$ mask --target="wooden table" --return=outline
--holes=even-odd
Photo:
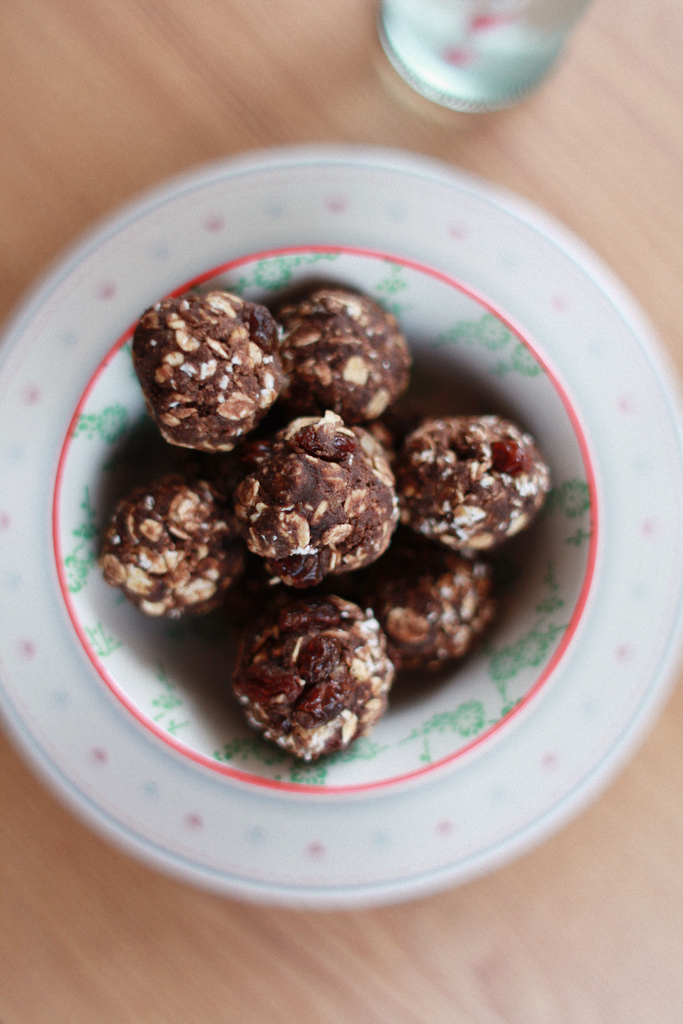
[[[0,7],[0,109],[3,113],[0,176],[0,317],[5,317],[44,268],[99,217],[139,191],[201,162],[258,147],[314,141],[377,143],[435,156],[520,193],[566,223],[611,266],[650,316],[677,371],[683,371],[680,328],[683,273],[683,6],[676,0],[595,0],[559,69],[541,90],[513,110],[482,116],[454,115],[414,95],[391,71],[376,42],[373,4],[365,0],[165,0],[4,0]],[[155,873],[112,847],[74,818],[41,784],[8,742],[0,736],[0,1015],[1,1024],[150,1024],[287,1021],[453,1024],[679,1024],[683,1016],[683,773],[681,769],[683,686],[677,686],[645,741],[620,776],[592,806],[542,846],[489,876],[442,894],[387,908],[342,912],[288,911],[223,899]]]

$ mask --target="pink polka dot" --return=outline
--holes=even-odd
[[[625,643],[620,645],[616,650],[615,655],[617,662],[624,664],[632,660],[634,653],[634,648],[630,645]]]
[[[102,765],[106,764],[108,760],[108,755],[106,750],[101,747],[96,747],[91,749],[90,755],[91,759],[95,764]]]
[[[552,308],[557,312],[561,313],[566,311],[570,305],[568,298],[560,293],[553,296],[551,302]]]
[[[622,395],[618,401],[617,407],[619,412],[623,415],[632,415],[636,411],[637,405],[635,398],[631,395]]]
[[[541,765],[544,770],[552,770],[556,768],[559,761],[558,755],[553,752],[548,752],[541,758]]]
[[[325,201],[325,205],[328,211],[335,214],[339,214],[345,212],[349,204],[348,197],[341,195],[331,195]]]
[[[307,845],[306,852],[309,857],[316,860],[320,860],[325,856],[326,850],[324,844],[317,841],[313,841]]]
[[[185,824],[191,829],[196,830],[203,827],[203,818],[196,812],[190,812],[185,817]]]
[[[653,519],[646,519],[641,525],[641,533],[646,538],[651,538],[656,536],[659,530],[659,527],[657,521]]]
[[[448,235],[455,240],[461,240],[467,237],[468,233],[468,228],[461,224],[454,223],[449,225],[448,230]]]
[[[40,400],[42,396],[40,388],[34,384],[30,384],[25,386],[22,393],[22,399],[24,404],[29,406],[36,405]]]
[[[442,57],[445,62],[456,67],[464,67],[472,63],[476,58],[476,54],[472,51],[458,47],[454,47],[443,50]]]
[[[107,301],[113,298],[117,292],[117,287],[114,281],[106,281],[101,283],[97,290],[97,297],[103,301]]]
[[[470,29],[476,32],[500,27],[515,20],[514,14],[507,13],[501,13],[497,14],[483,14],[473,16],[470,22]]]
[[[22,639],[18,645],[18,649],[20,656],[28,660],[29,660],[35,657],[37,650],[35,642],[30,639]]]
[[[12,523],[12,519],[10,514],[5,511],[0,511],[0,529],[5,530],[9,529]]]
[[[445,838],[453,834],[455,830],[454,824],[451,820],[445,819],[437,822],[435,830],[438,835]]]
[[[220,232],[225,226],[225,220],[223,216],[219,214],[214,214],[209,216],[204,220],[203,225],[204,228],[207,232],[214,233]]]

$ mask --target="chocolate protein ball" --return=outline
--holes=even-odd
[[[133,335],[133,362],[149,411],[165,439],[173,444],[205,451],[230,451],[240,439],[257,425],[277,398],[282,382],[277,325],[268,310],[226,292],[214,291],[203,294],[191,293],[162,300],[143,314]]]
[[[371,607],[387,637],[387,649],[397,671],[407,669],[437,669],[447,662],[465,656],[495,616],[491,567],[484,561],[467,558],[454,551],[401,529],[392,542],[390,549],[366,574],[362,585],[363,603]]]
[[[248,723],[268,740],[305,761],[346,748],[356,738],[367,733],[385,711],[388,693],[394,678],[394,667],[387,656],[384,635],[372,614],[336,596],[322,597],[307,596],[291,599],[259,622],[242,642],[233,678],[233,690],[246,715]]]
[[[488,550],[528,526],[541,507],[550,488],[550,473],[532,437],[513,423],[494,415],[446,417],[426,420],[405,438],[396,469],[402,523],[422,534],[455,549]]]
[[[280,309],[276,315],[282,331],[281,355],[286,378],[281,397],[294,414],[321,413],[329,409],[339,414],[349,424],[361,423],[378,417],[407,387],[411,362],[407,344],[395,318],[366,297],[347,290],[321,287],[299,302]]]
[[[393,476],[381,445],[360,426],[347,427],[339,416],[329,410],[323,417],[302,417],[293,421],[253,456],[253,469],[238,486],[234,498],[234,511],[243,528],[248,549],[266,560],[267,570],[291,586],[304,588],[319,583],[326,575],[343,573],[369,565],[386,550],[398,520],[398,508]]]
[[[211,486],[202,480],[189,481],[179,474],[169,474],[143,487],[136,488],[117,506],[105,535],[101,551],[100,562],[105,582],[118,588],[144,613],[150,616],[177,618],[185,613],[204,614],[219,604],[227,588],[233,584],[244,568],[245,552],[235,523]]]

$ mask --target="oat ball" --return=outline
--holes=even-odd
[[[277,398],[282,382],[277,325],[267,309],[225,292],[214,291],[203,294],[191,293],[162,300],[143,314],[133,335],[133,362],[149,411],[166,441],[172,444],[204,451],[230,451],[240,439],[257,425]]]
[[[281,398],[295,414],[321,413],[329,409],[339,414],[350,425],[375,419],[404,391],[408,383],[411,360],[407,344],[395,318],[368,298],[350,291],[336,288],[320,288],[296,304],[284,306],[276,315],[282,331],[281,354],[286,377]]]
[[[496,608],[491,567],[480,559],[467,558],[455,551],[402,530],[394,539],[388,552],[370,569],[363,586],[364,603],[371,607],[387,637],[387,649],[397,671],[408,669],[436,670],[451,660],[464,657],[494,618]]]
[[[455,549],[490,549],[527,527],[541,507],[550,488],[550,473],[532,437],[513,423],[494,415],[462,416],[428,419],[405,438],[396,469],[402,523],[422,534]]]
[[[276,434],[269,444],[264,444],[254,459],[255,467],[238,486],[234,498],[234,511],[243,528],[248,549],[266,560],[267,570],[292,587],[316,586],[326,575],[344,573],[370,564],[386,550],[398,520],[398,507],[393,475],[381,445],[360,426],[346,426],[339,416],[329,411],[322,417],[300,417]]]
[[[202,480],[189,481],[179,474],[168,474],[146,486],[134,489],[117,507],[104,537],[100,558],[104,581],[119,588],[145,615],[175,619],[186,613],[203,614],[216,607],[243,570],[245,553],[236,524],[212,487]]]
[[[242,642],[233,678],[233,689],[250,725],[280,747],[306,761],[346,748],[358,737],[367,733],[385,711],[388,692],[394,678],[394,667],[387,656],[384,635],[372,614],[336,596],[322,597],[305,596],[291,599],[258,623]]]

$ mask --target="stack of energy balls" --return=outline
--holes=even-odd
[[[273,311],[224,291],[194,292],[162,300],[143,314],[133,336],[133,361],[149,412],[167,443],[194,451],[183,469],[152,481],[122,498],[106,531],[101,552],[102,573],[148,616],[203,614],[222,604],[240,621],[241,641],[231,687],[250,725],[267,739],[306,761],[344,748],[371,729],[384,712],[397,670],[432,670],[467,654],[496,612],[491,569],[480,557],[532,523],[550,488],[550,473],[533,439],[514,424],[495,415],[434,417],[400,410],[412,370],[410,350],[395,318],[365,295],[338,287],[317,288]]]

